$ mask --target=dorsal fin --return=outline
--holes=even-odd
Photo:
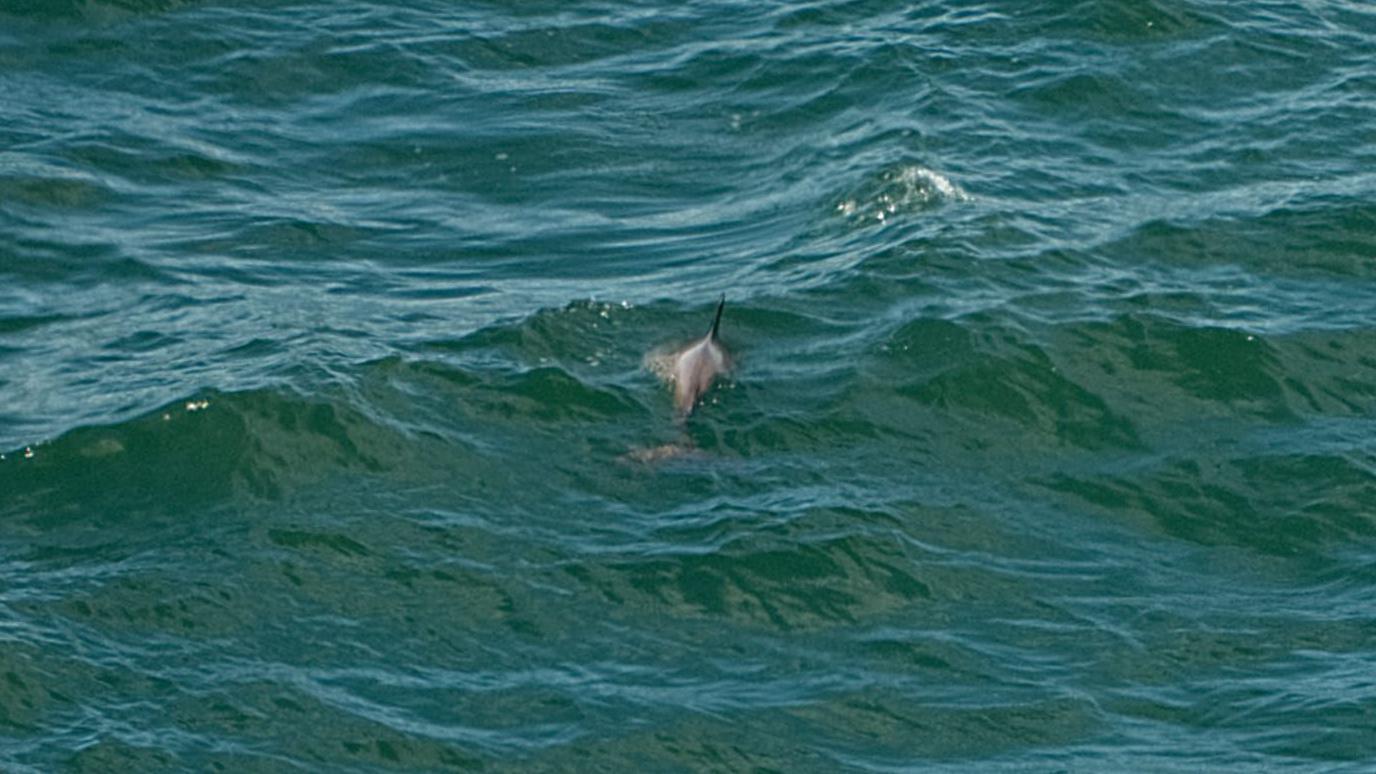
[[[716,311],[714,320],[709,333],[709,338],[714,341],[718,339],[718,330],[724,307],[725,297],[723,292]]]

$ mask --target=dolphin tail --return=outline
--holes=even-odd
[[[724,307],[725,297],[723,292],[718,305],[713,323],[709,332],[709,338],[714,341],[718,339],[718,330]]]

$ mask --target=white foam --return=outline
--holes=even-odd
[[[961,201],[965,201],[970,198],[967,193],[948,178],[933,170],[916,165],[903,168],[899,174],[899,178],[916,187],[925,182],[933,190],[943,198]]]
[[[903,215],[942,201],[969,201],[971,196],[945,175],[926,167],[910,164],[887,170],[870,183],[836,205],[836,211],[844,217],[883,224]]]

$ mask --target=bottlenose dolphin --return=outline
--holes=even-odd
[[[725,301],[724,293],[717,307],[711,327],[705,336],[678,349],[653,355],[651,361],[652,368],[673,385],[675,408],[680,418],[685,418],[693,412],[699,400],[709,389],[718,375],[729,371],[733,363],[732,358],[719,339],[719,328]]]

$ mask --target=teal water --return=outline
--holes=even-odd
[[[1369,770],[1376,754],[1376,12],[1366,3],[1055,2],[345,3],[134,0],[6,0],[0,9],[0,762],[5,771],[1032,771]],[[642,358],[653,347],[703,333],[720,293],[728,298],[722,334],[741,362],[683,426]],[[635,452],[665,444],[687,452],[638,463]]]

